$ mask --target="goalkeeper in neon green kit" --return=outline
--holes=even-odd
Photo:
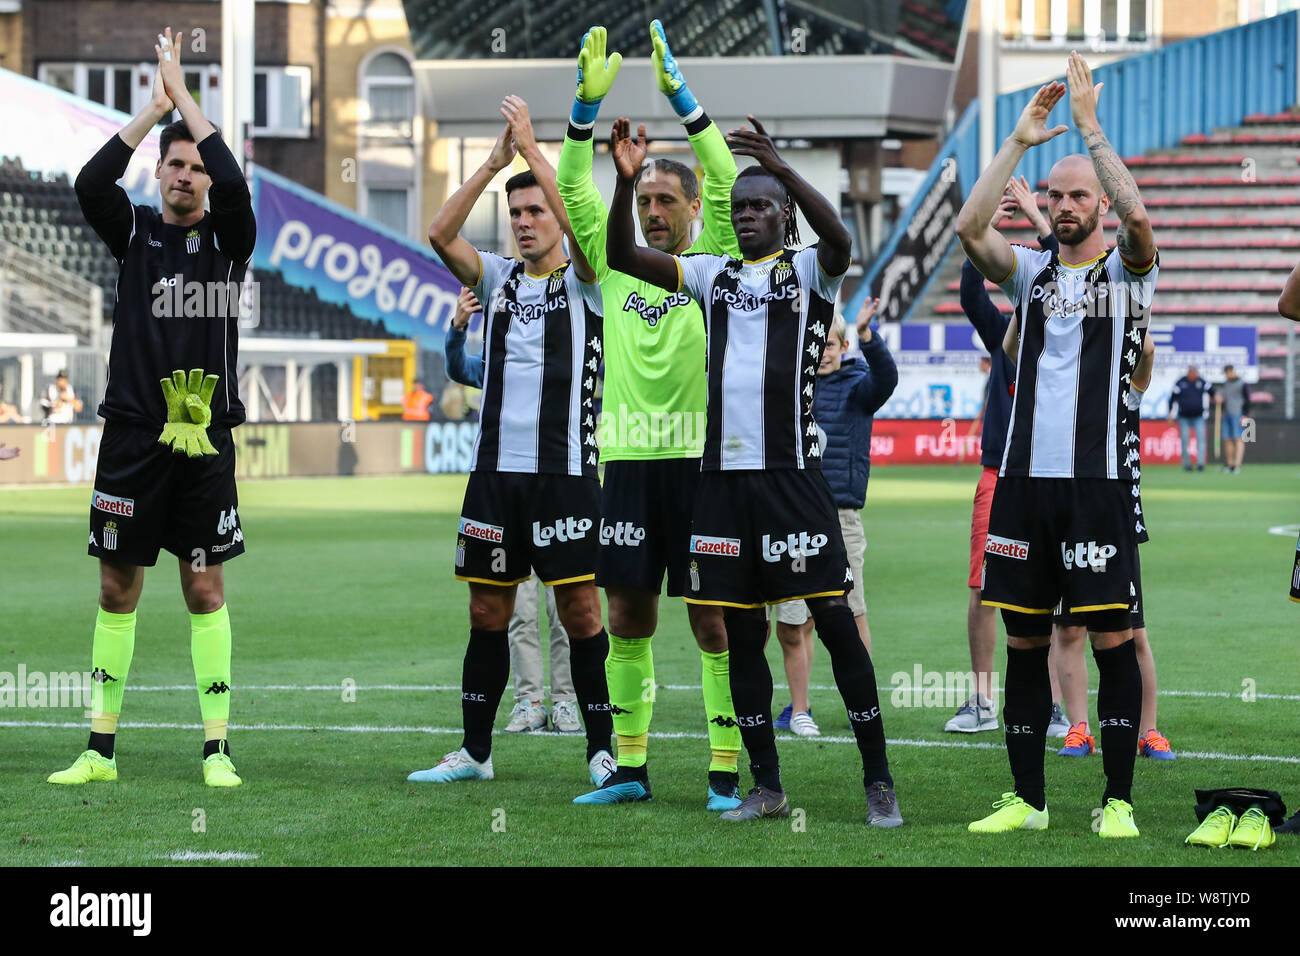
[[[691,511],[703,447],[706,404],[705,331],[700,307],[690,299],[609,269],[606,263],[607,209],[592,181],[593,131],[600,102],[609,91],[622,61],[619,53],[606,53],[606,29],[593,26],[582,40],[575,102],[557,170],[558,187],[580,248],[597,273],[604,301],[605,378],[602,420],[598,434],[605,471],[596,584],[607,590],[610,644],[606,670],[618,747],[617,770],[596,790],[574,800],[581,804],[607,804],[651,800],[647,761],[647,741],[655,690],[651,639],[657,624],[659,595],[666,570],[668,595],[682,596],[690,570]],[[665,158],[647,162],[637,182],[637,203],[642,231],[649,246],[676,255],[699,252],[740,257],[730,217],[730,191],[738,172],[724,137],[692,95],[671,53],[661,23],[651,22],[652,61],[658,84],[679,117],[705,175],[702,190],[691,167]],[[737,764],[741,743],[731,698],[725,629],[698,626],[693,604],[687,608],[702,658],[702,684],[711,754],[706,807],[723,812],[740,805]],[[702,212],[702,232],[692,245],[690,224]]]

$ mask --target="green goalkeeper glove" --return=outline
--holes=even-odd
[[[615,51],[606,55],[607,33],[606,28],[594,25],[584,35],[579,56],[575,101],[571,113],[571,123],[580,128],[588,128],[594,124],[600,103],[610,90],[621,64],[621,54]]]
[[[679,67],[669,47],[661,21],[655,18],[650,25],[652,48],[652,67],[660,91],[666,95],[674,110],[684,123],[693,120],[699,116],[702,111],[686,83]]]
[[[217,455],[218,451],[209,440],[206,429],[211,423],[210,401],[220,377],[214,374],[204,377],[204,369],[192,369],[187,383],[184,370],[174,370],[171,379],[160,379],[168,411],[168,419],[158,440],[162,444],[169,445],[176,454],[184,453],[193,459],[206,455]]]

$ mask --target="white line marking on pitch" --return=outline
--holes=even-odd
[[[215,861],[251,861],[259,859],[259,854],[240,851],[198,851],[186,850],[184,851],[175,851],[170,854],[154,857],[160,859],[168,859],[175,862]]]
[[[420,733],[434,735],[462,735],[463,729],[420,726],[383,726],[359,725],[242,724],[231,722],[230,730],[301,731],[363,733]],[[886,742],[892,746],[947,749],[1004,750],[1004,744],[991,742],[941,741],[901,738],[890,738]],[[1300,765],[1300,757],[1254,754],[1178,751],[1178,758],[1273,762]],[[825,736],[806,738],[780,737],[781,744],[812,745],[826,743],[853,744],[857,741],[851,736]],[[84,728],[84,722],[24,721],[0,721],[0,727]],[[163,722],[122,722],[117,725],[125,729],[201,729],[201,725]],[[649,737],[659,739],[708,740],[708,734],[687,732],[651,732]],[[575,739],[574,735],[540,733],[530,735],[530,739],[541,740]],[[1053,743],[1046,748],[1052,751],[1056,749]],[[501,735],[501,731],[495,730],[494,735]]]
[[[301,685],[289,684],[255,685],[236,685],[235,691],[303,692],[312,691],[339,692],[344,689],[342,683]],[[349,691],[393,691],[460,692],[460,685],[386,684],[349,686]],[[1240,698],[1241,692],[1214,691],[1175,690],[1158,690],[1158,696],[1225,699]],[[128,686],[132,693],[147,692],[194,691],[194,684],[162,685]],[[878,686],[878,692],[882,694],[901,692],[909,696],[931,692],[922,687],[897,687],[893,685]],[[1253,696],[1258,700],[1300,701],[1300,694],[1281,694],[1256,692]],[[659,685],[657,689],[671,691],[700,691],[702,686],[690,684]],[[812,685],[809,690],[822,691],[837,691],[835,685]],[[774,689],[788,690],[788,685],[774,684]],[[1088,693],[1095,696],[1097,691],[1091,688]]]

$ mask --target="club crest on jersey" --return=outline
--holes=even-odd
[[[783,282],[790,278],[793,273],[793,265],[788,261],[782,260],[775,265],[772,271],[773,280],[778,283]]]
[[[107,550],[116,550],[118,531],[116,522],[109,520],[103,527],[103,548]]]
[[[547,295],[552,296],[557,294],[564,288],[564,267],[553,272],[549,275],[547,287]]]
[[[191,229],[186,235],[185,241],[187,254],[195,254],[199,251],[200,243],[200,235],[198,229]]]
[[[695,561],[691,561],[689,567],[689,575],[692,590],[698,592],[700,589],[700,583],[698,569],[698,563]],[[1300,558],[1297,561],[1297,575],[1300,576]]]
[[[459,537],[456,550],[455,566],[459,568],[464,567],[465,560],[466,544],[464,537]]]

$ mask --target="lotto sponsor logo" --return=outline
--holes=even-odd
[[[690,553],[705,554],[729,557],[739,557],[741,548],[740,539],[697,535],[692,535],[690,545]]]
[[[1108,560],[1117,553],[1117,547],[1107,544],[1099,545],[1094,541],[1090,541],[1085,544],[1081,542],[1073,545],[1061,544],[1063,566],[1068,570],[1074,568],[1082,569],[1089,568],[1095,572],[1104,571]]]
[[[548,547],[553,539],[562,543],[583,538],[588,530],[592,527],[593,521],[588,518],[579,519],[572,516],[556,519],[553,524],[543,525],[539,522],[533,522],[533,540],[535,545],[539,547]]]
[[[602,518],[599,535],[601,545],[610,545],[638,547],[647,535],[645,529],[636,526],[631,522],[619,521],[608,525]]]
[[[772,541],[770,535],[764,535],[762,541],[762,555],[765,561],[772,563],[778,562],[784,554],[795,558],[812,556],[818,554],[821,548],[828,543],[828,535],[818,533],[811,535],[802,531],[797,534],[788,534],[784,540]]]
[[[1011,539],[989,534],[986,540],[986,553],[993,554],[1020,560],[1027,560],[1029,552],[1029,546],[1027,542]]]
[[[92,500],[92,507],[105,512],[124,517],[132,517],[134,512],[134,499],[114,496],[95,491]]]
[[[461,516],[459,531],[462,535],[496,543],[501,543],[503,539],[503,527],[478,522]]]

